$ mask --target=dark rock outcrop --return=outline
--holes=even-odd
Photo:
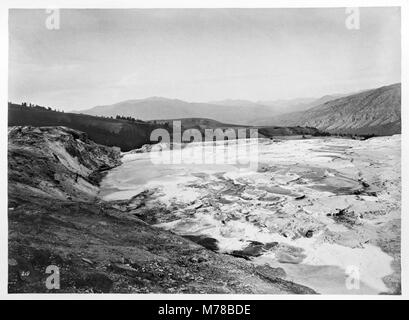
[[[98,184],[101,177],[101,172],[120,164],[120,152],[118,148],[112,148],[97,144],[91,140],[82,132],[64,127],[11,127],[8,134],[9,142],[8,150],[9,190],[14,193],[33,194],[61,199],[86,199],[95,198],[98,190]]]

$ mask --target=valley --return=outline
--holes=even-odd
[[[237,7],[231,5],[177,6],[95,6],[80,8],[8,8],[4,13],[7,37],[5,78],[7,135],[6,197],[7,215],[4,226],[7,284],[6,299],[63,299],[67,298],[104,299],[115,297],[140,300],[137,317],[145,308],[152,317],[230,316],[248,305],[250,314],[239,312],[233,316],[253,318],[274,309],[270,302],[261,300],[341,298],[335,295],[378,300],[404,297],[404,252],[401,237],[404,227],[402,165],[403,127],[405,106],[402,102],[404,55],[402,38],[405,14],[404,5],[326,6],[306,3],[302,5],[254,7],[245,3]],[[163,301],[200,298],[208,302]],[[209,299],[233,301],[220,304]],[[151,304],[146,300],[162,300]]]

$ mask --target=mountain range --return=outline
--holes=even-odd
[[[79,113],[98,116],[114,117],[118,115],[129,116],[146,121],[188,118],[206,118],[225,123],[240,125],[267,126],[301,126],[315,127],[321,130],[337,133],[349,133],[387,135],[401,132],[401,127],[401,85],[400,83],[351,94],[344,94],[328,95],[318,98],[300,98],[285,100],[261,101],[236,100],[232,99],[206,102],[188,102],[177,99],[169,99],[161,97],[152,97],[145,99],[129,100],[110,105],[97,106],[90,109],[79,111]]]
[[[208,103],[204,103],[188,102],[177,99],[170,99],[159,97],[151,97],[146,99],[133,100],[129,100],[110,105],[99,106],[80,112],[86,114],[98,116],[111,116],[115,117],[116,115],[129,116],[146,121],[162,119],[195,118],[210,118],[217,121],[238,124],[248,124],[250,120],[255,120],[255,114],[272,114],[270,108],[266,106],[258,105],[251,107],[244,105],[227,106]]]
[[[79,111],[81,113],[97,116],[117,117],[115,115],[130,116],[144,121],[155,120],[190,118],[208,118],[225,123],[231,123],[239,125],[261,125],[266,116],[278,115],[294,111],[305,110],[337,96],[326,96],[318,99],[312,98],[269,101],[260,101],[256,102],[245,100],[237,100],[231,99],[218,101],[204,102],[188,102],[177,99],[171,99],[160,97],[152,97],[144,99],[122,101],[118,103],[110,105],[97,106],[90,109]]]

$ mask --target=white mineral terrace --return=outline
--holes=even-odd
[[[190,144],[183,149],[184,155],[197,163],[157,164],[152,163],[152,153],[125,153],[122,165],[110,171],[101,184],[101,197],[107,201],[129,199],[145,190],[155,191],[146,202],[146,206],[168,208],[176,218],[156,225],[182,235],[203,235],[217,240],[220,253],[247,248],[251,242],[278,243],[274,250],[263,250],[262,254],[252,259],[253,263],[283,268],[287,274],[286,279],[309,286],[320,293],[357,294],[376,294],[389,291],[383,279],[394,272],[391,265],[394,257],[381,250],[378,244],[382,235],[380,231],[393,220],[399,221],[401,187],[400,135],[389,137],[378,137],[363,141],[349,139],[327,138],[288,140],[253,140],[247,142],[258,147],[247,154],[228,154],[230,164],[199,164],[205,152],[211,152],[213,144]],[[336,220],[333,215],[344,209],[355,217],[353,221]],[[237,148],[235,143],[218,142],[217,154]],[[351,270],[359,271],[359,288],[346,285],[351,278]],[[247,157],[251,164],[234,164],[235,160]],[[175,150],[169,151],[167,155],[172,157]]]

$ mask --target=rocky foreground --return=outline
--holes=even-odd
[[[266,264],[287,280],[304,285],[324,294],[400,294],[400,246],[401,206],[400,135],[385,137],[376,137],[364,141],[326,137],[293,140],[273,139],[256,139],[241,142],[253,148],[252,152],[234,153],[237,141],[186,145],[181,154],[187,156],[186,160],[200,160],[182,164],[152,163],[160,152],[141,149],[124,155],[120,166],[110,171],[101,183],[100,196],[128,214],[132,214],[162,229],[166,229],[202,244],[215,251],[224,253],[262,267]],[[203,160],[203,154],[222,155],[226,155],[226,162],[206,164]],[[161,154],[178,160],[179,149],[169,150],[165,148]],[[238,164],[238,160],[251,160],[252,166]],[[350,286],[351,278],[359,285]]]
[[[63,127],[11,127],[9,131],[8,159],[9,221],[9,293],[29,292],[34,293],[46,292],[91,293],[113,292],[124,293],[271,293],[275,294],[296,293],[306,294],[315,293],[311,288],[283,279],[282,269],[262,265],[256,266],[245,260],[228,255],[214,252],[197,243],[201,239],[189,239],[150,225],[149,216],[141,217],[119,209],[111,203],[98,199],[99,183],[106,170],[118,166],[121,162],[119,150],[96,144],[83,133]],[[60,289],[46,289],[46,268],[50,265],[58,266],[60,271]]]

